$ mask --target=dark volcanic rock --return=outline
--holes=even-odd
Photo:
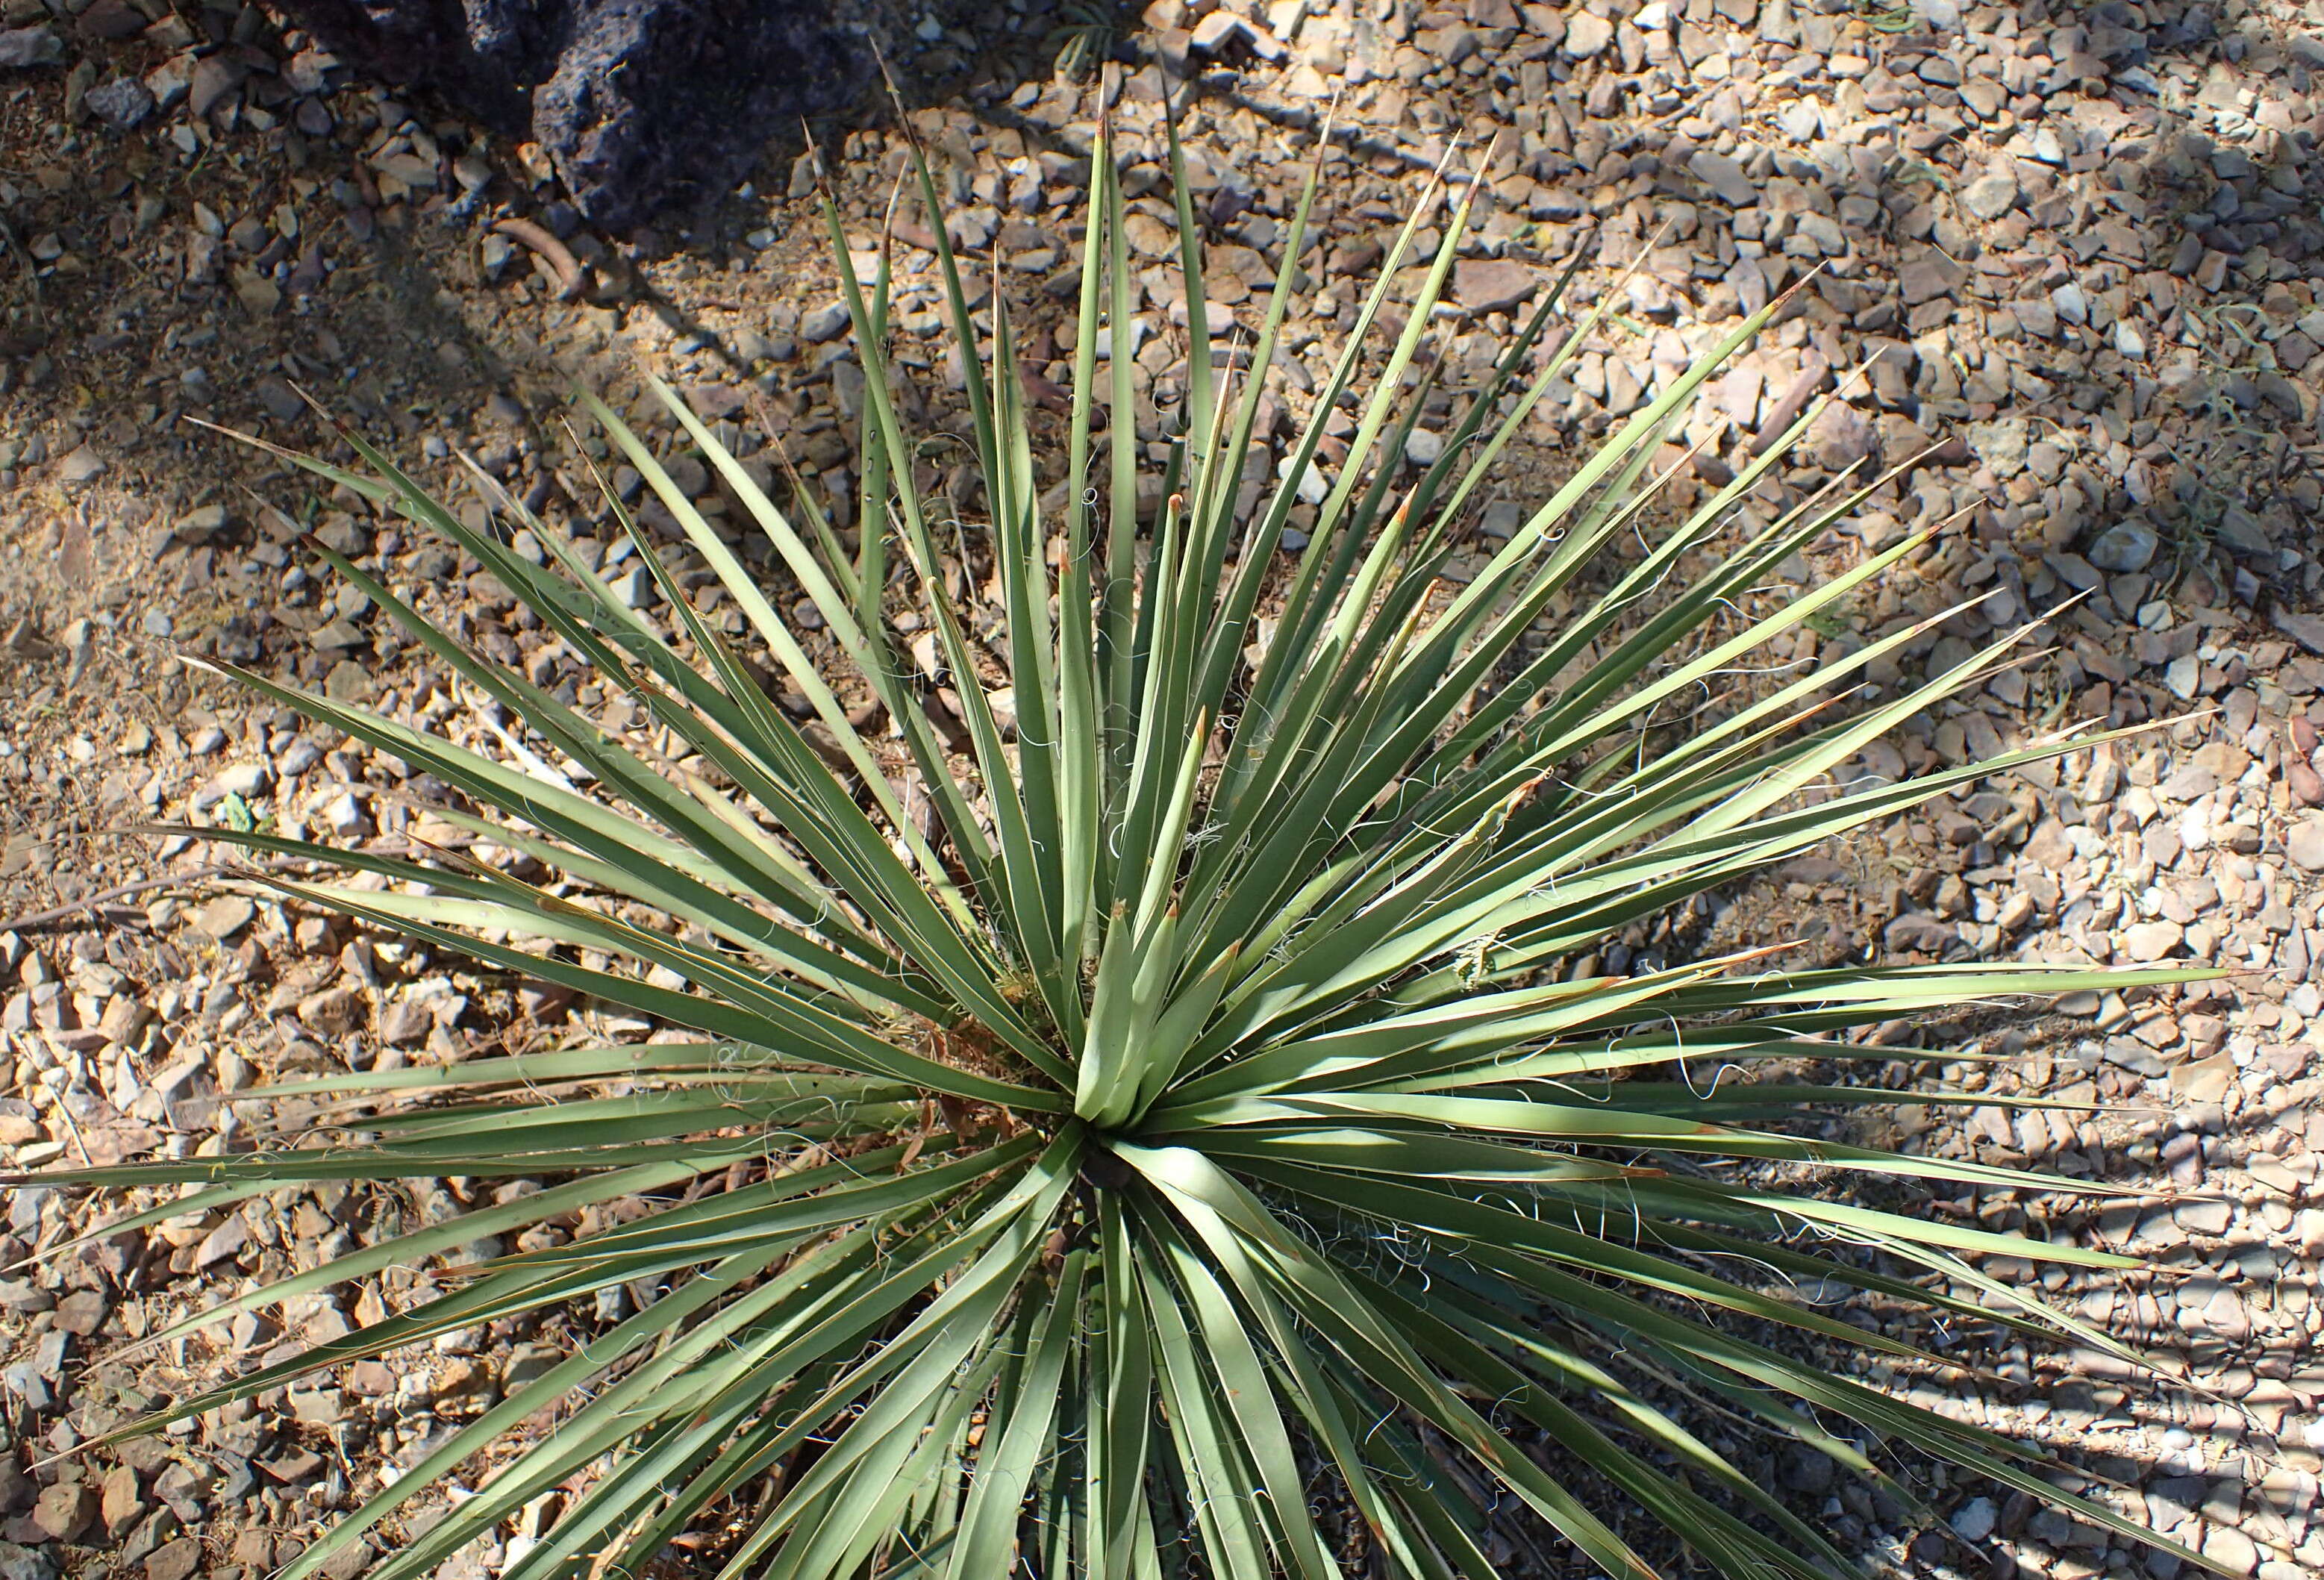
[[[395,81],[423,84],[497,130],[539,141],[583,214],[604,227],[625,230],[660,210],[688,208],[717,199],[745,175],[769,137],[849,103],[866,79],[863,54],[842,29],[836,0],[284,0],[285,8],[353,67]]]

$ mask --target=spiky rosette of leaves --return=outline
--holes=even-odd
[[[1279,467],[1255,430],[1306,245],[1311,175],[1241,379],[1214,365],[1197,225],[1173,146],[1189,358],[1151,530],[1141,527],[1133,279],[1114,146],[1095,146],[1061,455],[1042,467],[1002,295],[978,313],[920,169],[944,296],[964,361],[980,519],[944,513],[897,403],[885,271],[864,290],[827,208],[865,379],[859,531],[779,505],[670,389],[654,386],[827,633],[832,671],[645,441],[595,398],[580,402],[665,508],[742,622],[715,624],[614,494],[604,504],[668,600],[667,625],[628,606],[567,536],[512,505],[547,564],[465,522],[358,436],[362,473],[302,459],[456,542],[655,731],[650,750],[453,639],[357,563],[316,550],[507,723],[492,754],[243,670],[249,688],[432,775],[457,797],[435,815],[526,865],[414,844],[402,855],[336,850],[259,831],[204,831],[254,851],[355,868],[364,884],[278,881],[300,898],[700,1036],[301,1079],[270,1095],[370,1104],[224,1157],[51,1176],[181,1191],[115,1230],[332,1179],[526,1178],[551,1184],[254,1289],[158,1337],[621,1203],[601,1228],[444,1273],[448,1290],[158,1413],[149,1431],[332,1367],[623,1286],[661,1292],[435,1445],[285,1571],[300,1580],[459,1471],[468,1492],[371,1572],[406,1580],[553,1494],[563,1505],[505,1575],[632,1575],[687,1530],[724,1523],[721,1575],[1493,1575],[1496,1542],[1552,1530],[1608,1575],[1646,1580],[1630,1509],[1722,1575],[1823,1575],[1852,1557],[1674,1412],[1684,1398],[1917,1498],[1871,1458],[1876,1441],[1947,1459],[2141,1541],[2147,1531],[2051,1485],[2041,1454],[1800,1358],[1834,1344],[1944,1370],[1942,1360],[1792,1295],[1803,1280],[2126,1353],[1972,1260],[1989,1251],[2078,1269],[2130,1267],[2127,1258],[1858,1204],[1850,1182],[1891,1174],[1980,1189],[2035,1183],[2009,1170],[1846,1143],[1804,1118],[1952,1094],[1802,1083],[1785,1072],[1922,1057],[1856,1040],[1874,1025],[2003,999],[2191,975],[1970,964],[1793,969],[1761,954],[1611,975],[1577,968],[1634,923],[1941,794],[2067,749],[2063,737],[1904,783],[1837,784],[1834,772],[1888,730],[2014,661],[2015,638],[1891,695],[1841,707],[1855,678],[1926,625],[1755,688],[1736,670],[1924,546],[1923,531],[1753,616],[1741,605],[1871,485],[1838,485],[1748,531],[1731,514],[1818,413],[1691,509],[1670,508],[1653,459],[1707,379],[1780,309],[1758,311],[1620,426],[1505,540],[1472,553],[1462,534],[1489,469],[1615,300],[1549,346],[1550,291],[1425,469],[1401,465],[1422,406],[1413,385],[1469,216],[1469,198],[1434,189],[1399,234]],[[1441,203],[1443,240],[1390,335],[1392,286]],[[1771,1184],[1767,1162],[1810,1165],[1830,1188]],[[804,699],[803,722],[770,700],[763,665]]]

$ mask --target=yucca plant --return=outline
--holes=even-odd
[[[110,1232],[334,1180],[540,1178],[548,1186],[242,1295],[159,1338],[598,1206],[612,1227],[436,1272],[445,1292],[141,1421],[148,1431],[329,1368],[624,1286],[660,1292],[409,1465],[284,1571],[305,1577],[459,1472],[462,1496],[371,1572],[414,1577],[549,1498],[555,1518],[511,1550],[510,1580],[637,1574],[685,1534],[715,1531],[721,1576],[1515,1576],[1550,1533],[1619,1580],[1692,1561],[1731,1577],[1848,1572],[1857,1560],[1687,1421],[1694,1410],[1773,1453],[1801,1445],[1923,1507],[1875,1461],[1884,1445],[1952,1462],[2139,1541],[2147,1531],[2055,1486],[2044,1455],[1803,1359],[1834,1342],[1947,1374],[1948,1362],[1794,1295],[1804,1280],[2127,1354],[2110,1338],[1973,1265],[1982,1252],[2101,1270],[2129,1259],[1852,1202],[1850,1186],[1878,1175],[2007,1189],[2031,1176],[1840,1141],[1832,1116],[1964,1096],[1844,1082],[1847,1069],[1963,1058],[1850,1040],[1877,1024],[2073,989],[2187,980],[2019,965],[1802,967],[1770,951],[1609,974],[1591,963],[1634,923],[1944,792],[2069,748],[2067,737],[1907,783],[1848,787],[1834,773],[1884,732],[2016,660],[2008,641],[1920,684],[1849,707],[1854,678],[1928,623],[1794,675],[1752,680],[1748,659],[1922,549],[1933,527],[1755,615],[1742,606],[1863,494],[1839,485],[1754,531],[1731,517],[1817,413],[1692,510],[1674,508],[1654,459],[1704,381],[1780,309],[1761,310],[1628,420],[1506,540],[1471,551],[1463,535],[1487,472],[1616,297],[1549,347],[1550,291],[1425,469],[1405,464],[1425,357],[1470,199],[1435,186],[1397,237],[1270,489],[1240,499],[1316,190],[1312,171],[1248,357],[1213,364],[1197,220],[1176,181],[1189,357],[1151,529],[1140,526],[1132,293],[1113,144],[1095,146],[1062,453],[1044,465],[1001,291],[979,322],[923,164],[918,181],[964,366],[976,489],[942,493],[897,408],[884,269],[867,291],[825,206],[866,378],[859,531],[775,502],[672,391],[653,386],[788,572],[779,600],[611,409],[580,398],[744,619],[740,638],[712,623],[613,492],[604,504],[661,586],[669,629],[624,605],[565,535],[517,509],[550,565],[463,521],[356,435],[364,474],[304,459],[457,542],[656,729],[650,751],[455,642],[369,571],[315,549],[521,732],[493,756],[241,669],[242,683],[433,776],[455,794],[435,815],[481,843],[387,856],[220,828],[205,836],[375,875],[363,888],[273,879],[286,893],[699,1036],[300,1079],[260,1094],[341,1105],[232,1155],[43,1177],[178,1192]],[[1371,344],[1418,232],[1443,207],[1442,241],[1389,345]],[[819,668],[779,604],[811,604],[846,677]],[[769,698],[768,666],[805,700],[803,724]],[[1324,420],[1357,414],[1334,465]]]

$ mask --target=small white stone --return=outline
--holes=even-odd
[[[1980,1541],[1992,1533],[1997,1523],[1997,1510],[1993,1499],[1978,1496],[1953,1514],[1950,1521],[1954,1532],[1964,1540],[1973,1542]]]
[[[626,571],[613,578],[610,584],[614,597],[626,607],[635,609],[647,607],[659,601],[659,595],[650,572],[641,565],[633,565]]]

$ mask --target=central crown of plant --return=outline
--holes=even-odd
[[[1664,387],[1502,541],[1471,541],[1487,471],[1618,300],[1546,343],[1563,288],[1547,291],[1425,468],[1406,465],[1470,201],[1461,197],[1391,343],[1371,344],[1435,190],[1404,226],[1282,456],[1257,426],[1308,245],[1311,174],[1240,379],[1218,365],[1186,181],[1170,145],[1185,276],[1183,403],[1164,427],[1130,355],[1140,325],[1111,140],[1095,144],[1065,417],[1029,413],[1003,296],[973,311],[926,168],[919,180],[964,366],[978,510],[964,516],[897,414],[885,270],[867,293],[826,208],[866,382],[858,531],[835,527],[803,487],[788,513],[670,390],[654,387],[782,567],[779,593],[605,405],[582,398],[733,606],[714,617],[609,490],[604,505],[660,586],[667,619],[631,608],[566,535],[518,509],[547,566],[463,521],[352,434],[368,475],[301,459],[449,536],[530,608],[573,661],[650,716],[650,747],[466,649],[368,569],[317,549],[513,727],[489,754],[243,670],[246,684],[440,780],[466,851],[338,852],[265,832],[205,831],[255,850],[362,869],[366,888],[282,882],[288,892],[702,1036],[342,1075],[272,1089],[352,1105],[241,1154],[60,1176],[179,1189],[117,1226],[215,1211],[322,1178],[546,1181],[244,1296],[155,1338],[501,1237],[503,1255],[436,1274],[405,1309],[154,1416],[140,1430],[477,1324],[549,1325],[567,1354],[433,1446],[289,1566],[295,1580],[382,1530],[381,1580],[428,1575],[467,1542],[503,1539],[508,1580],[628,1574],[683,1548],[737,1576],[1269,1576],[1497,1575],[1554,1534],[1607,1575],[1644,1580],[1660,1542],[1731,1576],[1824,1575],[1853,1559],[1765,1487],[1735,1423],[1830,1456],[1927,1514],[1868,1455],[1890,1437],[2145,1539],[2114,1511],[2058,1491],[2041,1455],[1841,1376],[1767,1335],[1841,1342],[1943,1372],[1946,1362],[1796,1298],[1797,1282],[1840,1286],[2126,1354],[1960,1253],[2110,1267],[2127,1260],[1769,1184],[1757,1160],[2001,1187],[2023,1176],[1819,1139],[1833,1108],[1949,1097],[1845,1082],[1918,1053],[1852,1042],[1856,1030],[1993,996],[2185,978],[1969,965],[1767,970],[1762,955],[1605,971],[1600,951],[1675,903],[1941,792],[2065,747],[2059,739],[1915,782],[1834,790],[1830,774],[1886,730],[2009,661],[2007,642],[1894,696],[1836,706],[1877,660],[1903,657],[1941,615],[1760,685],[1747,661],[1923,547],[1924,531],[1754,615],[1749,604],[1875,480],[1831,489],[1747,533],[1729,521],[1817,411],[1694,509],[1669,509],[1652,460],[1706,378],[1784,305],[1757,313]],[[456,1472],[471,1489],[429,1527],[400,1527],[407,1504]],[[639,1298],[600,1332],[569,1316],[574,1301],[617,1289]],[[1167,450],[1141,523],[1142,421]],[[796,718],[760,682],[767,664],[804,700]],[[779,611],[802,596],[820,618],[811,636]],[[1706,1400],[1707,1437],[1671,1412]]]

